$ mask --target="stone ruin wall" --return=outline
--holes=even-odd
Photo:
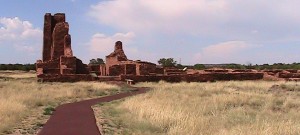
[[[281,69],[275,69],[273,70],[262,70],[261,72],[265,73],[264,74],[264,79],[266,80],[287,81],[300,81],[300,70],[288,69],[283,70]]]

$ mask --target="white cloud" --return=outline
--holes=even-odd
[[[225,42],[214,45],[211,45],[203,49],[203,52],[211,54],[222,54],[226,56],[238,51],[243,50],[249,47],[250,46],[243,41],[227,41],[229,42]]]
[[[88,15],[99,24],[103,26],[108,26],[114,30],[119,31],[131,31],[140,37],[136,40],[140,46],[136,47],[142,52],[145,47],[148,54],[158,53],[155,57],[166,57],[160,55],[166,53],[158,51],[161,49],[169,49],[168,56],[173,57],[181,57],[184,61],[184,57],[188,57],[186,61],[189,63],[220,63],[229,62],[244,63],[250,61],[254,63],[259,62],[268,61],[263,56],[267,53],[263,53],[261,56],[255,55],[251,55],[251,51],[255,53],[259,52],[261,48],[271,48],[264,52],[282,51],[272,48],[278,45],[286,46],[291,44],[296,45],[300,40],[300,14],[295,14],[300,12],[300,0],[281,1],[265,0],[264,1],[258,0],[245,1],[237,0],[145,0],[105,0],[91,6]],[[176,53],[182,50],[179,44],[173,44],[182,40],[185,42],[181,43],[184,47],[184,53]],[[188,59],[197,53],[195,61]],[[291,50],[285,50],[280,54],[288,54]],[[211,43],[219,43],[212,46]],[[282,55],[281,59],[285,58]],[[261,45],[265,47],[256,46]]]
[[[0,46],[12,46],[18,51],[23,51],[27,53],[33,53],[36,51],[40,51],[42,42],[42,32],[43,31],[38,28],[34,28],[30,22],[28,21],[23,21],[18,18],[19,17],[11,18],[7,18],[3,17],[5,18],[0,18]]]
[[[243,63],[248,62],[246,57],[242,54],[249,49],[255,47],[257,47],[257,45],[252,45],[243,41],[229,41],[227,42],[219,43],[217,44],[208,46],[202,49],[202,51],[196,54],[195,53],[195,58],[198,63]]]
[[[175,2],[172,0],[167,0],[161,1],[157,0],[153,1],[139,0],[115,0],[113,1],[103,1],[96,5],[92,5],[89,14],[90,16],[95,18],[98,22],[114,26],[120,28],[124,30],[133,30],[139,32],[155,30],[165,30],[171,32],[178,31],[176,30],[184,31],[188,30],[192,30],[195,28],[193,26],[210,23],[215,20],[220,20],[215,18],[209,18],[200,21],[198,17],[194,17],[199,15],[202,17],[214,16],[219,16],[219,13],[225,10],[224,2],[199,0],[178,0]]]
[[[34,51],[36,51],[33,46],[21,45],[14,45],[14,46],[17,51],[21,51],[29,53],[31,55],[37,52]]]
[[[297,5],[300,5],[300,1],[295,0],[285,1],[279,1],[267,0],[263,1],[259,0],[244,1],[236,0],[176,0],[116,0],[110,1],[102,1],[95,5],[92,5],[88,14],[90,16],[96,19],[99,23],[108,25],[126,31],[132,31],[138,33],[161,32],[171,34],[177,33],[194,34],[202,36],[215,36],[229,40],[243,40],[255,38],[257,40],[270,40],[276,38],[285,38],[291,35],[290,31],[300,27],[300,14],[294,14],[300,11]],[[300,31],[293,34],[296,34],[300,36]]]
[[[135,36],[136,35],[132,32],[127,32],[129,33],[117,33],[111,36],[107,36],[107,35],[101,33],[97,33],[93,35],[88,44],[89,46],[91,57],[95,58],[95,57],[99,58],[98,57],[104,58],[107,55],[114,51],[114,45],[116,41],[122,41],[124,45],[130,43]],[[126,47],[126,48],[123,47],[124,50],[126,50],[127,46]],[[131,50],[135,50],[133,49],[128,49]]]

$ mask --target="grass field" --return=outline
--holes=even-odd
[[[112,94],[122,89],[120,87],[103,83],[89,82],[65,83],[40,83],[36,82],[35,75],[34,73],[23,72],[17,71],[2,71],[0,74],[0,134],[13,133],[16,126],[19,128],[29,128],[31,126],[38,125],[40,126],[44,123],[36,123],[35,121],[28,123],[23,124],[24,126],[19,127],[18,125],[23,121],[30,121],[33,119],[41,119],[39,118],[31,118],[34,117],[42,116],[45,110],[53,108],[62,103],[73,102],[84,99],[97,97]],[[28,134],[28,131],[22,131],[22,134]],[[32,130],[30,134],[34,134]],[[29,127],[23,127],[28,125]]]
[[[234,135],[271,135],[296,135],[300,134],[300,83],[292,82],[251,81],[231,81],[229,82],[201,83],[176,83],[172,84],[163,82],[155,83],[141,83],[137,86],[153,87],[153,90],[145,94],[132,97],[116,102],[95,106],[94,109],[101,109],[97,112],[98,122],[103,128],[103,133],[110,134],[116,133],[123,134],[159,134],[182,135],[204,135],[211,134]]]

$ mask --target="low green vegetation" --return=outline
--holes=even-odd
[[[158,64],[159,64],[164,67],[174,67],[178,64],[177,63],[174,59],[175,58],[162,58],[158,60]]]
[[[97,58],[95,59],[91,59],[89,63],[90,64],[96,65],[105,64],[104,60],[101,58]]]
[[[195,64],[194,67],[194,69],[201,70],[205,69],[205,65],[201,64]]]
[[[47,106],[44,110],[44,113],[42,114],[47,115],[52,115],[55,110],[54,107],[50,106],[48,108]]]
[[[174,58],[162,58],[158,60],[158,64],[159,64],[164,67],[173,67],[182,68],[187,67],[191,69],[195,69],[200,70],[211,68],[217,68],[236,69],[253,69],[257,70],[272,69],[293,69],[300,70],[300,63],[293,63],[289,64],[283,63],[265,64],[260,64],[262,65],[256,64],[250,64],[252,63],[244,64],[238,64],[234,63],[222,64],[200,64],[200,63],[192,65],[182,65],[180,62],[178,65],[177,61],[174,60]]]

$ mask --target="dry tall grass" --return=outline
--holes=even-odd
[[[7,70],[5,71],[0,71],[0,78],[11,78],[20,79],[31,78],[35,78],[36,76],[35,72],[19,71],[13,71]]]
[[[66,99],[85,98],[99,96],[103,95],[108,90],[120,90],[120,87],[103,83],[89,82],[65,83],[39,83],[34,79],[11,79],[15,77],[19,78],[22,77],[27,77],[33,75],[27,74],[14,74],[16,75],[10,74],[10,79],[5,79],[0,79],[0,133],[4,131],[9,129],[21,120],[24,116],[29,115],[33,115],[35,114],[30,114],[30,110],[36,108],[40,106],[46,106],[50,104],[60,104],[58,103],[68,100]]]
[[[154,90],[147,93],[130,98],[119,104],[116,108],[120,110],[128,110],[130,117],[127,113],[125,116],[130,118],[130,123],[141,121],[147,121],[163,130],[166,134],[175,135],[202,135],[211,134],[234,135],[241,134],[251,135],[255,134],[260,135],[278,134],[276,135],[291,134],[300,134],[300,93],[299,89],[293,89],[289,91],[277,89],[273,90],[268,89],[275,84],[283,84],[284,87],[299,87],[299,83],[291,82],[286,83],[282,82],[250,81],[246,81],[240,82],[233,81],[229,82],[203,83],[182,83],[172,84],[163,82],[157,83],[143,83],[138,86],[154,87]]]

